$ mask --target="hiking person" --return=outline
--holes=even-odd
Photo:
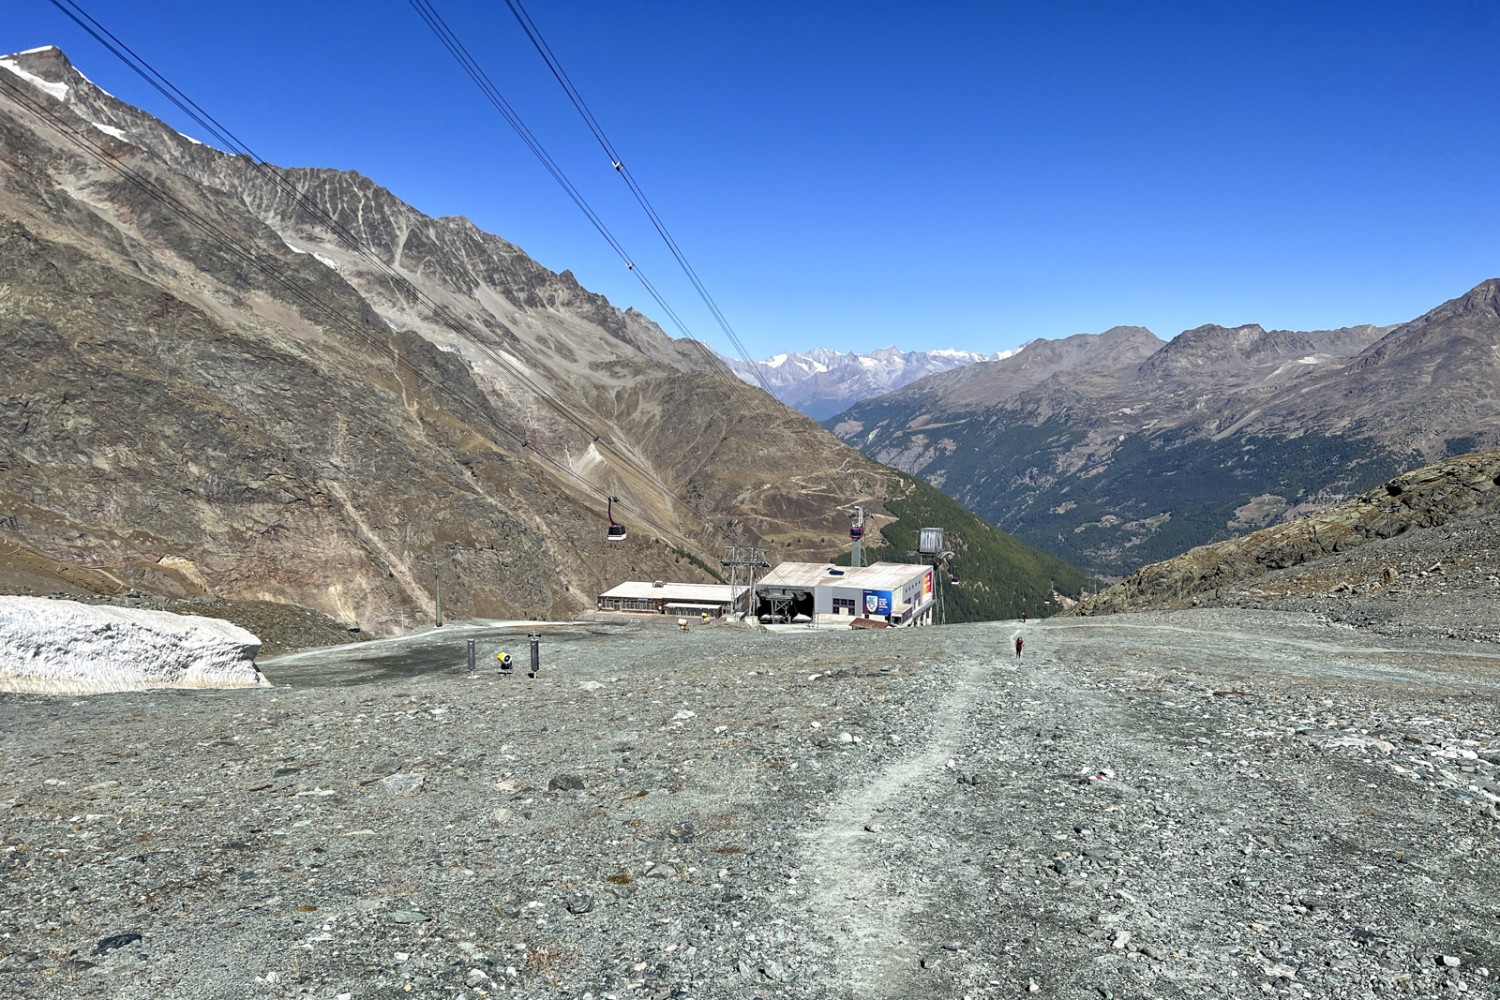
[[[1022,650],[1024,645],[1024,641],[1022,637],[1018,635],[1015,639],[1015,653],[1018,658],[1022,656]]]

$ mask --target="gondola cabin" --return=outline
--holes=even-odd
[[[618,498],[612,496],[608,498],[609,502],[607,516],[609,523],[607,530],[607,541],[612,542],[624,541],[628,536],[626,527],[615,520],[612,513],[612,505]]]

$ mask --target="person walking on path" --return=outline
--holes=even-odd
[[[1015,639],[1015,652],[1017,657],[1021,658],[1024,644],[1024,641],[1021,636],[1017,635]]]

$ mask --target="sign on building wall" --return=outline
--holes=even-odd
[[[922,582],[922,593],[924,601],[933,595],[933,572],[929,570],[924,574]]]
[[[863,590],[863,607],[865,615],[890,615],[892,607],[892,595],[890,590]]]

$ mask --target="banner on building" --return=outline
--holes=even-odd
[[[863,606],[865,615],[890,615],[893,603],[891,590],[863,590]]]

